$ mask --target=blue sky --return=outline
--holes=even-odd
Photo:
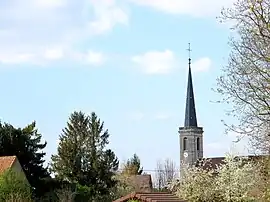
[[[216,19],[222,6],[229,6],[233,0],[216,1],[212,0],[125,0],[121,1],[111,0],[28,0],[23,2],[18,0],[0,1],[0,74],[1,96],[0,114],[1,120],[22,127],[34,120],[48,145],[46,149],[48,159],[56,151],[59,133],[66,125],[69,115],[75,110],[81,110],[86,113],[96,112],[110,132],[110,147],[115,151],[121,162],[130,157],[134,153],[138,154],[146,170],[154,170],[158,159],[170,158],[179,164],[179,142],[178,127],[183,126],[187,75],[188,43],[191,42],[192,54],[192,67],[198,122],[204,129],[204,156],[221,156],[231,148],[232,142],[236,137],[234,133],[224,134],[225,128],[220,120],[234,121],[224,115],[228,106],[212,103],[221,98],[210,89],[216,87],[216,79],[221,73],[221,67],[225,65],[230,50],[228,44],[229,31],[228,25],[219,23]],[[245,152],[246,141],[234,145],[234,151]]]

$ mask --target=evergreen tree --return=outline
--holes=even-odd
[[[36,128],[36,123],[34,122],[22,129],[20,128],[14,128],[12,125],[5,123],[4,124],[0,123],[0,156],[9,156],[16,155],[20,163],[29,182],[33,189],[35,196],[40,196],[44,194],[44,179],[49,177],[49,174],[46,168],[43,167],[45,153],[42,151],[46,146],[47,143],[41,143],[42,136],[38,132]]]
[[[108,195],[110,188],[114,187],[116,182],[113,178],[114,173],[118,168],[118,161],[113,151],[105,148],[108,143],[109,134],[108,130],[104,130],[104,125],[94,112],[89,116],[88,116],[81,112],[73,112],[70,117],[66,127],[64,128],[60,137],[60,141],[57,154],[52,156],[52,161],[51,168],[57,178],[68,181],[72,183],[76,183],[78,186],[78,191],[83,190],[92,196],[99,195]]]
[[[132,158],[127,160],[127,161],[124,166],[123,169],[122,173],[124,174],[131,175],[141,175],[143,171],[143,168],[141,166],[140,160],[138,156],[135,153]]]

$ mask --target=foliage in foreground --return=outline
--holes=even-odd
[[[24,202],[31,201],[32,196],[31,189],[31,188],[28,182],[24,176],[23,174],[11,170],[7,170],[2,174],[0,176],[0,201],[26,201]]]
[[[254,162],[248,161],[244,158],[240,157],[236,157],[232,155],[227,155],[225,158],[224,163],[216,168],[218,169],[206,170],[201,167],[187,167],[183,169],[181,175],[180,180],[172,182],[169,186],[169,189],[177,194],[181,198],[186,199],[190,201],[197,202],[209,201],[218,202],[222,201],[227,202],[233,201],[237,202],[252,201],[258,201],[258,199],[251,193],[256,189],[257,185],[261,180],[261,176],[258,168],[258,164]]]

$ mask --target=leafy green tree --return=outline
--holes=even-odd
[[[116,182],[113,178],[115,172],[118,168],[119,161],[112,150],[106,148],[109,136],[108,130],[104,130],[104,124],[93,111],[89,117],[82,112],[75,112],[71,114],[67,125],[60,136],[60,142],[58,147],[57,154],[52,156],[51,170],[55,173],[56,177],[62,180],[77,184],[78,190],[83,190],[89,195],[93,197],[98,195],[102,196],[108,194],[110,189],[115,186]]]
[[[7,201],[16,198],[21,200],[22,201],[31,201],[32,195],[31,190],[32,192],[31,187],[26,178],[22,174],[11,170],[8,170],[6,171],[0,175],[0,201]]]
[[[0,156],[9,156],[16,155],[21,165],[28,180],[34,191],[34,196],[40,196],[44,194],[44,181],[42,181],[50,176],[46,168],[43,167],[45,153],[42,151],[46,146],[47,143],[41,143],[41,135],[36,128],[36,123],[34,122],[23,128],[14,128],[12,125],[5,123],[4,124],[0,123]]]
[[[143,167],[141,167],[141,165],[139,157],[135,154],[134,154],[132,158],[128,159],[126,163],[123,165],[123,169],[122,173],[124,174],[131,175],[141,175],[143,171]]]

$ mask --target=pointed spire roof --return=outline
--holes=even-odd
[[[187,90],[186,101],[185,119],[184,127],[197,127],[197,121],[195,105],[195,101],[193,89],[192,77],[191,68],[191,60],[189,57],[189,61],[188,78]]]

